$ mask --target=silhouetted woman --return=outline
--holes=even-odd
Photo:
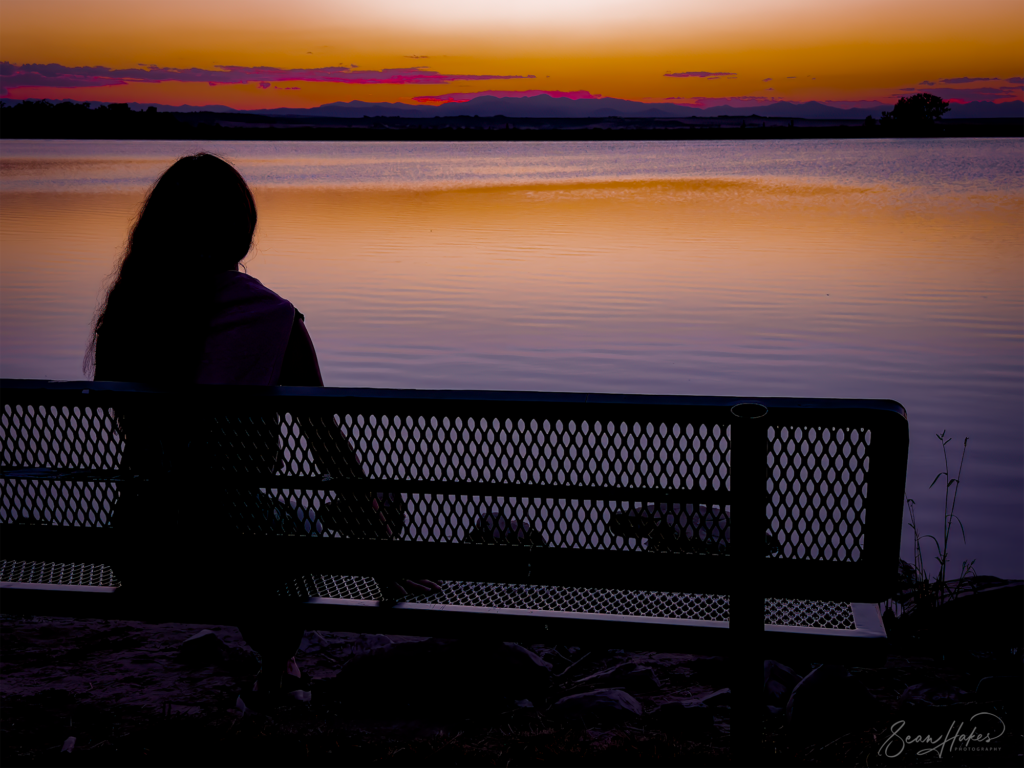
[[[198,384],[323,386],[316,354],[300,313],[291,304],[237,268],[251,248],[258,218],[253,196],[237,169],[215,155],[201,153],[180,158],[159,178],[140,209],[109,292],[97,316],[87,361],[94,365],[94,379],[146,383],[161,387]],[[235,556],[231,541],[241,531],[300,534],[308,530],[291,510],[255,489],[206,486],[200,480],[206,465],[225,452],[219,436],[231,431],[230,419],[202,412],[202,402],[171,411],[152,405],[117,414],[126,445],[121,467],[166,479],[139,489],[124,485],[112,518],[121,544],[114,568],[127,588],[145,584],[146,595],[163,586],[160,610],[201,590],[222,593],[225,610],[234,614],[247,643],[263,657],[263,668],[255,686],[263,692],[293,692],[296,698],[307,698],[308,680],[301,677],[293,656],[303,636],[302,628],[285,620],[273,600],[273,590],[285,579],[299,574],[273,562],[247,562]],[[240,467],[236,451],[229,472],[272,474],[278,462],[279,428],[272,424],[263,433],[247,436],[246,465]],[[330,449],[311,444],[318,466],[338,477],[362,475],[355,456],[332,439]],[[402,582],[415,591],[435,590],[435,584]],[[336,430],[333,423],[313,426]]]

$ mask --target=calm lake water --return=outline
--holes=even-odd
[[[300,307],[315,343],[329,387],[460,388],[732,395],[892,398],[906,406],[912,428],[908,494],[917,501],[924,532],[941,536],[942,491],[927,486],[944,465],[936,433],[946,431],[953,460],[970,437],[958,507],[968,541],[954,540],[951,570],[965,558],[976,558],[979,572],[1021,579],[1024,533],[1024,141],[1015,139],[754,142],[432,143],[237,143],[10,141],[0,142],[0,376],[80,379],[90,320],[137,206],[149,185],[175,157],[203,148],[232,159],[254,187],[259,207],[258,247],[247,262],[249,272]]]

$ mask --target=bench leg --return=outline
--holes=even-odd
[[[730,738],[734,764],[748,766],[761,764],[762,758],[761,749],[763,718],[763,596],[745,594],[738,598],[734,595],[730,599],[730,632],[732,636],[731,681],[731,711]],[[743,615],[749,617],[756,615],[756,622],[739,619]]]
[[[730,634],[733,668],[731,741],[734,762],[739,765],[759,765],[761,761],[763,698],[764,624],[765,591],[762,576],[765,552],[767,453],[767,408],[755,403],[736,405],[732,410],[736,419],[731,426],[732,448],[732,487],[734,498],[731,510],[731,545]]]

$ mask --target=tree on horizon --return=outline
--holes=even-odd
[[[893,108],[892,112],[882,112],[882,123],[893,121],[900,125],[929,125],[942,118],[942,115],[950,110],[949,102],[929,93],[921,92],[909,97],[901,97]]]

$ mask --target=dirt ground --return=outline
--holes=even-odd
[[[532,646],[529,653],[505,644],[463,642],[453,645],[417,638],[308,631],[297,658],[301,668],[314,678],[313,699],[258,715],[241,709],[238,695],[251,687],[259,662],[232,627],[8,616],[0,616],[0,757],[4,766],[29,765],[713,765],[730,763],[728,669],[725,658],[616,649]],[[984,650],[912,655],[915,643],[895,644],[884,668],[822,669],[796,659],[780,660],[766,672],[763,765],[1022,765],[1021,654]],[[946,740],[944,747],[920,754],[925,736]]]

